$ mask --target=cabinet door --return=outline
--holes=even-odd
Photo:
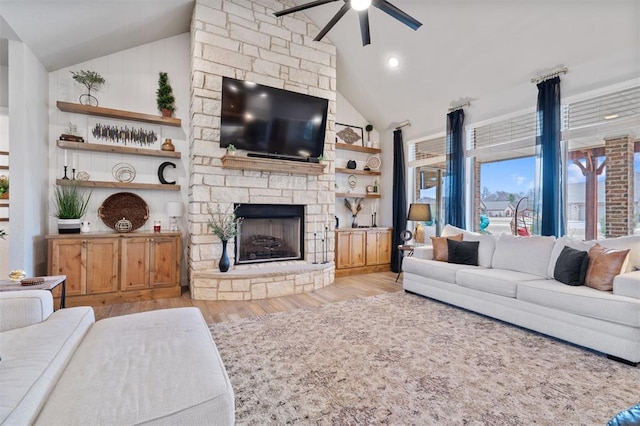
[[[391,230],[382,230],[378,232],[377,238],[378,256],[378,264],[391,264],[391,255],[392,235]]]
[[[165,287],[177,285],[177,277],[179,273],[178,265],[180,259],[176,258],[179,254],[179,241],[177,237],[155,237],[150,239],[150,262],[151,266],[150,275],[150,283],[151,287]]]
[[[349,233],[350,239],[349,238],[350,248],[350,267],[358,267],[365,266],[366,257],[365,247],[366,249],[366,233],[363,231],[353,231]]]
[[[86,290],[87,294],[93,294],[118,291],[118,239],[105,238],[86,241],[87,252],[86,271]]]
[[[150,267],[149,238],[123,238],[121,242],[121,266],[120,289],[124,291],[130,290],[145,289],[149,287]]]
[[[70,296],[86,294],[86,242],[80,239],[62,239],[49,241],[49,275],[66,275],[66,295]],[[61,291],[61,285],[53,291],[54,296],[59,296]]]
[[[336,268],[339,269],[348,268],[351,266],[350,261],[350,232],[336,232]]]
[[[378,240],[379,232],[371,230],[373,231],[367,231],[366,238],[366,266],[379,265],[379,244]]]

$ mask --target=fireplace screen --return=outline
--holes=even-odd
[[[243,217],[236,240],[236,263],[240,264],[302,259],[302,222],[304,215],[304,207],[300,213],[286,210],[287,207],[297,210],[299,206],[265,206],[265,208],[256,208],[257,205],[241,205],[236,211],[237,216]]]

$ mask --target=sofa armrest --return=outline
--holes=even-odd
[[[27,290],[25,291],[12,291],[0,292],[0,332],[23,327],[41,322],[47,319],[53,312],[53,298],[51,292],[46,290]]]
[[[414,257],[421,259],[429,260],[433,260],[433,247],[430,245],[426,245],[424,246],[415,247],[414,250]]]
[[[615,277],[613,283],[613,294],[623,296],[635,298],[640,300],[640,270],[638,271],[634,271],[622,274]]]

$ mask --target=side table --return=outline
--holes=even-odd
[[[397,282],[401,273],[402,273],[402,261],[405,256],[409,257],[413,256],[415,246],[411,245],[398,245],[397,249],[398,248],[400,256],[398,258],[398,273],[395,282]],[[406,256],[405,252],[407,252]]]
[[[24,286],[19,282],[8,280],[0,280],[0,291],[12,291],[33,290],[38,289],[51,291],[59,285],[61,285],[60,309],[65,308],[66,284],[66,275],[60,275],[58,276],[44,276],[44,282],[39,284]]]

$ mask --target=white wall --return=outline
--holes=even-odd
[[[0,66],[0,107],[8,107],[8,66]]]
[[[8,232],[11,237],[9,256],[9,269],[24,269],[28,277],[46,273],[44,237],[46,225],[48,190],[47,172],[50,158],[46,155],[49,144],[48,129],[48,73],[44,67],[23,43],[9,40],[9,71],[8,76],[9,88],[9,118],[10,122],[9,142],[11,178],[10,185],[11,220]]]
[[[167,168],[165,175],[168,181],[175,180],[182,187],[180,192],[160,190],[134,190],[130,191],[143,198],[149,207],[149,218],[140,230],[152,231],[154,220],[161,220],[163,229],[169,230],[169,218],[166,214],[166,206],[169,201],[183,202],[186,211],[189,176],[189,149],[187,140],[190,126],[189,107],[190,85],[190,35],[186,33],[51,72],[49,76],[50,89],[49,94],[50,133],[48,152],[51,159],[49,170],[50,195],[56,179],[63,178],[64,150],[56,146],[56,141],[62,133],[66,132],[70,121],[78,126],[78,132],[88,141],[88,125],[98,119],[125,125],[121,121],[64,112],[57,109],[56,100],[77,103],[85,88],[74,81],[70,71],[91,70],[98,72],[107,82],[95,95],[99,101],[98,106],[160,116],[156,104],[156,91],[158,87],[158,72],[167,72],[176,100],[174,117],[182,119],[182,127],[156,126],[162,134],[156,150],[165,139],[169,137],[182,156],[179,160],[156,157],[67,150],[70,177],[73,154],[77,156],[78,171],[87,171],[93,180],[116,182],[111,172],[115,165],[122,162],[130,164],[136,171],[135,183],[159,183],[157,172],[159,165],[165,161],[176,163],[177,168]],[[85,220],[89,221],[93,232],[114,232],[98,218],[98,208],[108,196],[118,192],[130,192],[122,189],[94,188]],[[57,221],[53,215],[56,210],[50,196],[47,233],[57,234]],[[186,215],[179,219],[179,227],[185,235],[187,227]],[[133,126],[154,126],[132,121]],[[183,277],[186,277],[186,263],[183,262]]]
[[[0,151],[9,151],[9,119],[7,111],[4,111],[4,107],[0,107]],[[0,279],[3,279],[8,276],[9,269],[8,264],[9,242],[10,236],[6,236],[4,241],[0,239]],[[9,222],[0,222],[0,229],[7,231],[10,224]],[[2,156],[0,163],[2,165],[9,165],[6,161],[6,157]],[[9,171],[5,170],[0,171],[0,175],[10,176]],[[2,207],[3,212],[2,217],[6,217],[6,208]],[[6,203],[8,200],[0,200],[0,203]]]

